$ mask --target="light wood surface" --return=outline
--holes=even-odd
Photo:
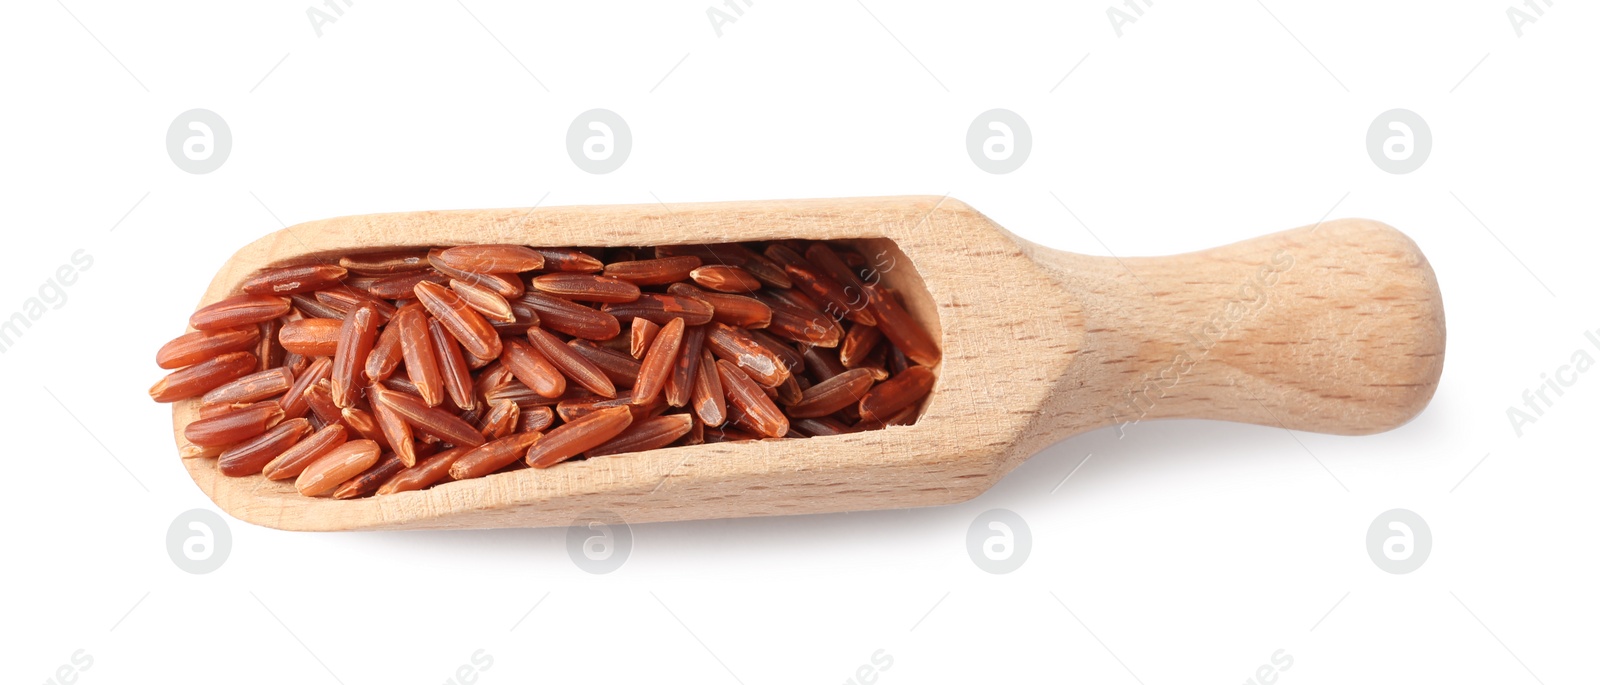
[[[1422,410],[1434,393],[1443,364],[1445,333],[1441,296],[1429,263],[1410,239],[1382,223],[1358,219],[1330,221],[1196,253],[1154,258],[1089,257],[1051,250],[1020,240],[962,202],[936,196],[850,199],[424,212],[346,217],[305,223],[269,235],[240,250],[217,273],[200,305],[228,296],[256,269],[391,247],[484,243],[605,246],[726,242],[788,238],[857,240],[870,256],[883,249],[895,260],[883,277],[943,346],[937,384],[916,424],[842,436],[696,445],[568,463],[546,470],[522,470],[406,493],[346,501],[305,498],[286,483],[220,476],[211,459],[184,460],[194,481],[222,508],[242,520],[283,530],[326,530],[563,526],[601,511],[631,523],[910,507],[958,502],[974,497],[1044,446],[1083,431],[1163,418],[1212,418],[1339,434],[1368,434],[1399,426]],[[196,416],[195,401],[174,405],[175,435]]]

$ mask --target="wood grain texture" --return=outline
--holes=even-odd
[[[792,440],[705,444],[570,463],[546,470],[521,470],[419,491],[347,501],[307,498],[262,477],[222,478],[208,459],[183,460],[193,479],[224,510],[245,521],[282,529],[321,530],[559,526],[602,511],[631,522],[810,513],[935,505],[969,500],[1051,441],[1096,428],[1167,417],[1213,418],[1347,434],[1381,431],[1409,421],[1430,399],[1443,366],[1444,326],[1441,299],[1431,270],[1414,243],[1392,228],[1365,220],[1334,221],[1203,252],[1164,258],[1115,259],[1066,254],[1021,241],[957,200],[933,197],[851,199],[426,212],[345,217],[301,224],[269,235],[237,252],[218,272],[200,305],[226,297],[259,268],[404,246],[494,243],[607,246],[684,244],[792,238],[855,240],[865,253],[894,260],[882,275],[944,349],[937,382],[917,424],[855,434]],[[197,416],[193,400],[174,406],[175,434]]]

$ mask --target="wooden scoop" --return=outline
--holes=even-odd
[[[954,503],[975,497],[1045,445],[1085,431],[1161,418],[1210,418],[1337,434],[1367,434],[1398,427],[1418,413],[1434,394],[1444,359],[1444,311],[1433,271],[1413,241],[1389,226],[1360,218],[1330,221],[1196,253],[1160,258],[1091,257],[1050,250],[1019,239],[960,201],[935,196],[853,199],[422,212],[345,217],[302,224],[267,235],[236,253],[217,273],[200,305],[223,299],[258,269],[392,247],[492,243],[544,246],[633,246],[799,238],[857,240],[864,253],[893,260],[881,275],[943,348],[937,383],[916,424],[838,436],[685,446],[504,473],[418,491],[346,501],[303,497],[288,483],[220,476],[210,459],[184,460],[194,481],[224,510],[250,523],[291,530],[409,529],[562,526],[587,516],[613,516],[629,523],[910,507]],[[197,400],[174,405],[175,433],[197,417]]]

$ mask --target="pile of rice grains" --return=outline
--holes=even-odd
[[[304,496],[358,497],[415,490],[504,471],[703,442],[796,438],[848,433],[912,423],[934,382],[940,349],[878,277],[894,263],[881,252],[872,259],[839,242],[779,241],[757,244],[677,245],[638,249],[474,245],[350,255],[333,262],[264,269],[244,282],[240,293],[195,311],[188,332],[161,347],[156,362],[172,372],[149,390],[158,403],[199,397],[199,418],[184,428],[184,458],[215,458],[221,474],[291,480]]]

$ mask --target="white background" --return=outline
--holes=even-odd
[[[303,3],[136,3],[30,0],[8,4],[0,29],[0,158],[9,262],[0,272],[0,317],[10,317],[80,248],[94,264],[0,359],[7,449],[2,667],[10,682],[49,682],[78,649],[94,659],[77,683],[173,682],[446,683],[481,648],[494,662],[476,682],[849,682],[879,649],[894,661],[875,681],[1249,682],[1278,649],[1294,659],[1276,683],[1421,682],[1560,683],[1591,676],[1597,639],[1595,422],[1600,374],[1586,374],[1518,438],[1505,412],[1580,349],[1600,358],[1582,333],[1596,329],[1597,8],[1561,1],[1517,34],[1505,12],[1512,2],[1159,3],[1116,35],[1102,3],[984,3],[946,12],[912,1],[759,2],[716,35],[703,3],[365,2],[315,32]],[[906,194],[953,194],[1029,240],[1090,255],[1186,252],[1341,215],[1377,218],[1407,231],[1429,256],[1443,286],[1450,334],[1445,374],[1434,403],[1410,425],[1380,436],[1349,438],[1195,421],[1138,424],[1124,440],[1108,429],[1055,444],[972,503],[926,510],[634,526],[631,558],[612,575],[587,575],[567,557],[564,529],[348,534],[289,534],[229,520],[234,549],[218,572],[189,576],[168,559],[165,530],[182,511],[214,507],[185,475],[171,445],[168,408],[147,401],[155,349],[176,333],[216,267],[241,245],[284,225],[343,214],[426,209]],[[600,106],[623,115],[635,136],[631,157],[615,174],[584,174],[566,157],[565,133],[576,114]],[[976,115],[992,108],[1013,109],[1031,124],[1033,154],[1015,174],[989,175],[967,158],[964,134]],[[1392,176],[1368,159],[1364,135],[1378,113],[1410,108],[1429,122],[1434,150],[1418,172]],[[230,124],[234,150],[217,172],[192,176],[167,158],[165,130],[190,108],[212,109]],[[1016,511],[1032,530],[1032,555],[1009,576],[981,572],[964,550],[968,525],[992,507]],[[1367,557],[1366,528],[1392,507],[1416,511],[1432,529],[1433,553],[1413,574],[1385,574]]]

